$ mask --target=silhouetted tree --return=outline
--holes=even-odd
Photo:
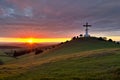
[[[105,40],[101,37],[100,37],[97,39],[102,41]]]
[[[15,57],[21,56],[27,54],[31,52],[30,50],[23,50],[19,51],[14,51],[13,56],[13,57],[17,58]]]
[[[107,41],[107,38],[105,37],[99,37],[98,40],[105,41]]]
[[[77,39],[76,38],[75,35],[72,39],[73,40]]]
[[[116,42],[116,44],[120,44],[120,42]]]
[[[60,45],[64,44],[64,42],[62,42],[58,45]]]
[[[104,41],[105,40],[106,42],[107,38],[108,37],[102,37]]]
[[[80,34],[80,37],[83,37],[83,34]]]
[[[110,42],[113,42],[113,40],[111,39],[107,40]]]
[[[36,49],[35,51],[35,55],[39,54],[43,52],[44,51],[40,49]]]
[[[64,43],[68,43],[69,41],[68,40]]]
[[[77,36],[77,40],[79,37],[80,36]]]

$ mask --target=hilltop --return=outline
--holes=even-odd
[[[119,49],[120,45],[118,44],[117,44],[113,41],[109,41],[99,38],[93,37],[83,38],[85,37],[81,38],[73,38],[72,40],[64,42],[65,43],[61,43],[61,45],[54,50],[55,51],[51,53],[53,54],[54,53],[58,53],[56,54],[61,53],[59,54],[65,53],[69,53],[67,54],[78,52],[86,51],[100,49],[110,48],[114,48],[118,47]]]
[[[120,44],[116,44],[116,43],[112,41],[102,40],[100,38],[96,38],[92,37],[93,38],[77,38],[70,40],[72,41],[67,41],[58,45],[55,46],[51,49],[49,49],[38,55],[34,55],[34,53],[29,54],[27,55],[21,56],[16,59],[12,60],[0,67],[0,77],[4,80],[31,80],[56,80],[105,80],[116,80],[120,78],[119,74],[120,68],[120,64],[119,66],[120,60]]]

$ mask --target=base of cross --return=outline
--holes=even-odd
[[[84,37],[90,37],[90,35],[89,34],[85,34]]]

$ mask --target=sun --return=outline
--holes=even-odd
[[[30,44],[33,44],[34,42],[34,40],[32,39],[28,39],[28,41],[26,41]]]

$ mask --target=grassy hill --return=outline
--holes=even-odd
[[[39,55],[34,55],[34,53],[28,54],[30,55],[25,55],[17,58],[16,60],[12,60],[4,65],[1,65],[0,68],[0,79],[3,80],[119,80],[120,76],[120,45],[113,42],[103,41],[99,40],[95,38],[80,38],[82,39],[77,39],[69,41],[55,47],[55,48],[48,50],[47,50],[43,53]]]
[[[4,53],[5,52],[1,50],[0,53],[0,61],[2,61],[4,63],[10,60],[14,60],[15,59],[11,57]]]
[[[14,51],[14,50],[18,51],[23,49],[24,48],[13,46],[0,46],[0,62],[1,60],[4,64],[5,63],[12,60],[16,60],[16,59],[10,56],[10,53],[11,55]],[[8,54],[9,54],[9,55],[8,55]]]

